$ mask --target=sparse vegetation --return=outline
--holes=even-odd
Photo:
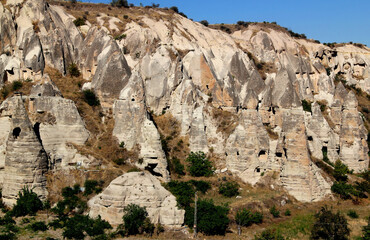
[[[204,20],[200,21],[201,24],[207,27],[209,24],[207,20]]]
[[[270,208],[270,214],[275,218],[279,218],[280,216],[280,211],[275,207],[277,206],[274,206]]]
[[[111,3],[112,6],[117,7],[125,7],[125,8],[129,7],[129,5],[127,1],[128,0],[112,0]]]
[[[269,230],[265,230],[260,234],[255,236],[255,240],[285,240],[285,239],[281,234],[281,233],[273,229],[267,229]]]
[[[68,67],[68,72],[70,76],[74,77],[78,77],[80,76],[80,72],[76,64],[75,63],[71,63]]]
[[[238,226],[238,231],[240,236],[241,230],[240,226],[241,227],[247,227],[252,225],[253,224],[258,224],[262,223],[263,219],[263,214],[260,212],[252,212],[251,210],[243,208],[238,210],[235,217],[235,222],[236,222]]]
[[[220,184],[219,189],[219,193],[224,196],[229,197],[237,196],[239,193],[239,184],[236,182],[228,182],[230,181],[223,183]]]
[[[83,25],[86,25],[86,20],[83,18],[80,17],[76,19],[72,22],[74,23],[76,27],[79,27]]]

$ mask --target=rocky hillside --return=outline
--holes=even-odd
[[[190,151],[207,153],[216,168],[216,173],[227,172],[247,183],[254,185],[274,176],[272,181],[298,200],[305,202],[318,201],[331,197],[332,179],[320,168],[339,159],[355,172],[367,171],[369,164],[368,146],[370,77],[370,48],[346,44],[329,47],[310,40],[293,38],[283,28],[269,24],[251,24],[229,33],[204,26],[169,10],[137,7],[121,9],[105,5],[60,3],[41,0],[9,0],[0,4],[0,85],[2,92],[0,110],[0,182],[3,186],[3,201],[11,206],[18,192],[24,185],[35,187],[37,193],[44,198],[48,196],[46,175],[77,168],[86,170],[117,168],[123,172],[127,170],[116,165],[119,159],[151,173],[136,177],[145,184],[144,194],[130,200],[115,202],[117,194],[129,194],[121,189],[129,188],[134,193],[137,185],[126,175],[116,179],[103,193],[91,201],[92,211],[95,215],[115,211],[104,209],[108,202],[121,206],[131,201],[153,201],[159,206],[150,213],[155,218],[163,217],[163,222],[174,225],[181,224],[183,212],[175,207],[172,196],[158,183],[170,181],[172,176],[169,165],[175,156],[183,162]],[[101,102],[99,106],[91,107],[84,102],[82,91],[91,89]],[[81,76],[70,77],[73,71],[81,72]],[[171,203],[163,206],[163,200]],[[18,91],[17,84],[22,86]]]

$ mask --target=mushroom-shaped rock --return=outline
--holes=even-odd
[[[159,223],[171,227],[179,227],[183,224],[185,211],[178,208],[177,205],[176,198],[161,185],[160,181],[150,174],[143,172],[130,172],[132,173],[127,173],[113,180],[107,188],[100,194],[91,199],[88,203],[90,207],[90,216],[95,217],[99,215],[105,220],[109,221],[111,224],[116,225],[123,223],[124,208],[130,204],[135,204],[141,207],[145,207],[148,213],[149,217],[153,223]]]

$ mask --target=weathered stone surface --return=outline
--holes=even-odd
[[[134,172],[130,173],[127,173],[113,180],[107,188],[100,194],[92,198],[88,203],[90,207],[90,216],[95,217],[99,215],[104,219],[115,225],[122,224],[122,218],[124,214],[123,208],[130,204],[136,204],[142,207],[145,207],[148,213],[149,217],[153,223],[160,223],[166,226],[173,227],[179,227],[183,224],[185,211],[178,209],[176,198],[162,186],[156,178],[150,174],[142,172]]]
[[[137,162],[136,165],[141,168],[150,170],[151,172],[165,181],[170,180],[167,168],[167,160],[162,148],[160,136],[154,124],[150,119],[145,107],[145,100],[143,88],[143,82],[140,76],[136,75],[132,75],[126,87],[121,92],[120,99],[115,101],[113,108],[113,111],[116,123],[112,134],[117,137],[120,142],[124,142],[127,149],[132,150],[137,144],[140,148],[139,157],[142,158],[142,163]]]
[[[28,187],[38,194],[41,199],[45,199],[47,195],[46,184],[46,174],[48,167],[48,159],[39,138],[35,132],[29,119],[21,97],[15,97],[13,102],[15,105],[15,109],[11,119],[11,130],[7,140],[5,162],[3,182],[3,200],[6,205],[13,205],[16,201],[18,192],[24,187]]]

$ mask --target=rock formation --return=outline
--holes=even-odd
[[[107,188],[101,193],[91,199],[88,203],[90,210],[90,216],[95,217],[99,215],[104,219],[115,225],[122,224],[123,222],[122,218],[124,214],[124,207],[130,204],[136,204],[142,207],[145,207],[152,222],[153,223],[159,223],[171,227],[178,227],[183,224],[185,211],[178,209],[176,198],[161,185],[158,179],[150,174],[142,172],[130,172],[132,173],[127,173],[113,180]]]
[[[47,195],[46,186],[46,177],[45,175],[48,169],[48,161],[46,153],[28,117],[21,96],[13,98],[12,103],[14,106],[14,112],[11,116],[10,132],[6,144],[6,150],[3,183],[3,188],[2,192],[3,196],[3,200],[6,205],[13,205],[15,202],[19,191],[21,191],[23,187],[27,187],[37,193],[41,199],[45,199]]]

